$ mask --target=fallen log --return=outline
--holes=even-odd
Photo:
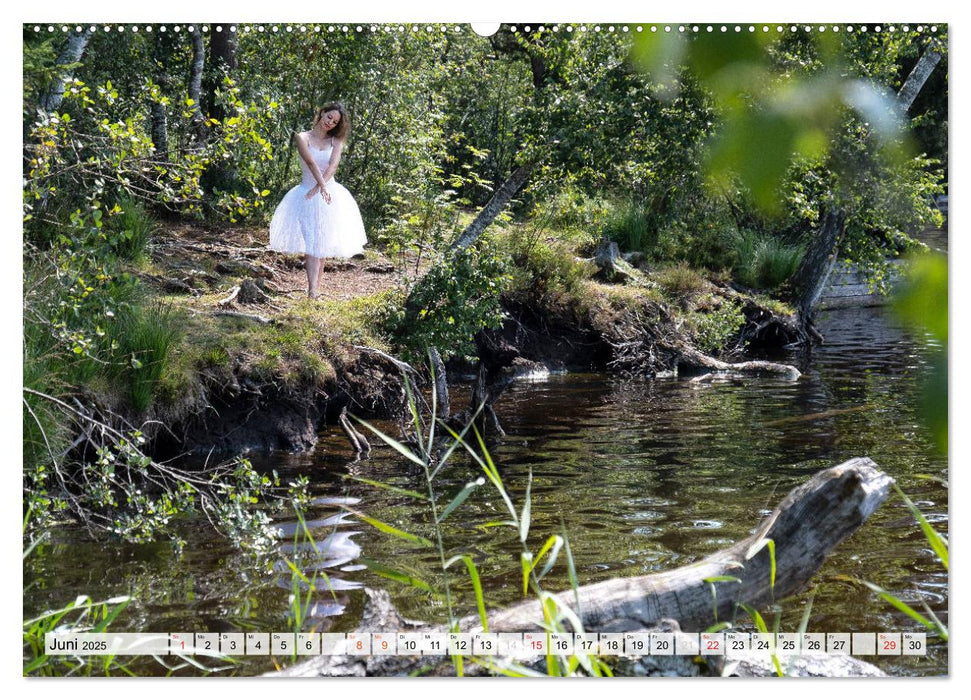
[[[680,356],[678,360],[678,369],[687,369],[693,371],[702,371],[710,373],[759,374],[773,374],[792,380],[798,379],[802,374],[794,366],[767,361],[758,360],[735,363],[729,363],[710,357],[688,346],[680,348]]]
[[[832,549],[858,529],[886,498],[892,481],[868,458],[856,458],[821,472],[791,492],[751,536],[696,563],[658,574],[610,580],[580,587],[575,597],[573,591],[559,594],[559,601],[573,607],[586,632],[620,632],[648,630],[675,621],[683,631],[702,631],[718,620],[734,619],[742,603],[757,609],[794,594],[807,585]],[[383,676],[409,673],[435,665],[435,659],[398,656],[319,656],[286,669],[279,674],[291,676],[364,675]],[[444,631],[442,627],[425,626],[402,618],[392,607],[387,593],[370,591],[360,631]],[[533,600],[492,612],[488,617],[488,632],[523,632],[540,630],[543,616],[539,602]],[[478,615],[462,619],[458,626],[465,632],[483,631]],[[770,580],[772,568],[768,540],[774,543],[775,581]],[[446,666],[449,660],[442,658],[438,665]]]

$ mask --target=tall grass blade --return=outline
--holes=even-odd
[[[868,588],[895,608],[920,624],[939,635],[943,640],[948,641],[948,630],[942,625],[936,624],[922,615],[897,597],[876,584],[863,580],[848,576],[840,576],[835,578]]]
[[[438,414],[437,400],[438,396],[437,385],[435,373],[435,364],[433,360],[431,351],[429,348],[428,356],[432,390],[432,411],[427,442],[426,455],[431,455],[434,443],[435,427]]]
[[[574,560],[564,525],[563,530],[564,549],[567,565],[568,577],[573,591],[577,614],[581,615],[579,592],[579,584]]]
[[[48,534],[46,531],[40,534],[37,538],[30,542],[30,544],[23,551],[23,559],[26,560],[36,547],[44,541]]]
[[[373,560],[361,557],[358,560],[374,573],[384,578],[408,585],[427,592],[434,593],[434,589],[424,581],[418,578],[386,566]]]
[[[405,377],[404,384],[408,407],[412,416],[415,430],[415,440],[419,447],[423,452],[422,456],[426,461],[430,453],[430,444],[428,451],[425,451],[425,446],[421,438],[421,419],[418,411],[416,402],[413,395],[410,382]],[[424,467],[425,462],[421,463]]]
[[[945,569],[949,570],[949,553],[947,540],[932,527],[923,514],[899,487],[895,482],[892,487],[903,500],[920,525],[926,539],[942,563]]]
[[[529,471],[524,504],[522,510],[519,533],[521,542],[525,543],[527,539],[529,531],[531,519],[531,496],[532,474],[531,468]]]
[[[483,629],[483,632],[488,632],[488,621],[483,591],[480,578],[476,567],[472,558],[468,555],[457,555],[448,561],[445,566],[446,569],[454,563],[461,560],[465,564],[472,582],[476,600],[477,607]]]
[[[384,522],[378,520],[350,508],[343,504],[341,507],[380,531],[403,540],[409,541],[424,546],[431,547],[435,546],[432,542],[420,536],[409,533]]]
[[[724,575],[719,575],[706,578],[702,580],[709,584],[712,595],[713,603],[713,617],[716,622],[718,622],[718,614],[717,591],[715,583],[720,582],[732,582],[741,583],[741,579],[732,576]]]
[[[349,475],[345,475],[344,478],[360,482],[371,486],[417,499],[423,501],[427,501],[428,497],[417,492],[397,487],[384,483],[357,476]]]
[[[756,609],[744,604],[739,605],[751,618],[759,631],[764,634],[769,634],[769,631],[762,616]],[[774,651],[771,656],[777,675],[781,678],[784,674],[780,662]]]
[[[358,422],[365,427],[370,430],[384,442],[390,446],[411,461],[420,466],[425,467],[425,463],[408,448],[396,440],[388,436],[378,429],[372,426],[368,423],[354,416],[351,416]]]
[[[520,556],[521,564],[521,569],[523,584],[523,597],[527,597],[528,591],[529,577],[532,570],[533,562],[532,554],[528,552],[522,552]]]
[[[549,538],[540,551],[537,556],[537,562],[541,560],[546,552],[551,549],[545,565],[538,575],[539,581],[552,569],[555,564],[560,551],[564,543],[563,538],[558,535],[556,535]]]
[[[519,518],[515,508],[504,487],[501,477],[494,463],[481,435],[474,425],[473,429],[485,461],[479,460],[488,477],[499,493],[518,528]],[[474,454],[474,453],[467,445],[467,449]]]
[[[472,417],[469,423],[457,434],[443,422],[439,421],[442,425],[453,437],[453,441],[439,460],[437,465],[432,471],[429,478],[433,480],[442,467],[446,464],[456,448],[465,444],[464,438],[469,429],[474,423],[482,407],[481,406]]]
[[[770,559],[770,590],[774,597],[774,588],[776,577],[776,568],[775,545],[774,540],[770,538],[766,538],[766,544],[768,548]]]
[[[481,477],[473,482],[469,482],[455,497],[446,507],[438,518],[438,523],[441,524],[446,518],[452,512],[466,500],[477,487],[484,484],[485,480]]]

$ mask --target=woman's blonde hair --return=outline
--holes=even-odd
[[[350,126],[345,107],[340,102],[332,102],[325,105],[319,109],[314,122],[314,127],[318,123],[324,114],[329,111],[338,111],[340,116],[338,123],[329,131],[327,135],[342,141],[346,139]]]

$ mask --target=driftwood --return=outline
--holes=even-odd
[[[372,347],[356,345],[352,345],[353,349],[373,354],[392,363],[400,370],[404,373],[408,373],[415,376],[418,372],[409,364],[382,351]]]
[[[821,567],[828,553],[847,537],[854,533],[886,498],[893,480],[879,470],[869,458],[857,458],[820,472],[804,484],[792,490],[753,535],[694,564],[658,574],[615,579],[580,587],[576,596],[570,591],[559,594],[558,601],[573,608],[587,632],[623,632],[649,630],[674,619],[683,631],[702,631],[718,620],[730,620],[736,617],[741,603],[758,609],[801,591]],[[386,676],[410,673],[436,664],[435,659],[398,656],[319,656],[284,670],[281,675],[298,676],[362,675]],[[371,591],[359,631],[444,631],[440,628],[405,620],[394,610],[386,593]],[[543,617],[538,601],[528,601],[489,614],[489,632],[522,632],[540,630]],[[461,620],[458,627],[465,632],[482,631],[481,621],[474,615]],[[774,586],[771,581],[771,556],[767,541],[773,541],[776,570]]]
[[[347,409],[345,405],[341,410],[338,420],[338,422],[347,439],[358,455],[362,454],[366,455],[370,453],[370,445],[363,434],[356,430],[347,417]]]
[[[760,360],[735,363],[729,363],[707,356],[693,348],[686,346],[680,349],[680,356],[678,362],[679,367],[695,371],[699,370],[711,373],[731,373],[764,374],[778,375],[791,380],[797,379],[802,375],[794,366]]]

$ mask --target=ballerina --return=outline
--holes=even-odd
[[[270,250],[282,252],[304,254],[309,298],[314,299],[319,295],[318,287],[322,258],[351,257],[362,252],[367,240],[358,205],[349,191],[333,178],[339,163],[349,129],[345,108],[339,103],[330,103],[319,109],[312,130],[297,133],[295,137],[302,173],[302,181],[285,195],[276,209],[270,224]]]

